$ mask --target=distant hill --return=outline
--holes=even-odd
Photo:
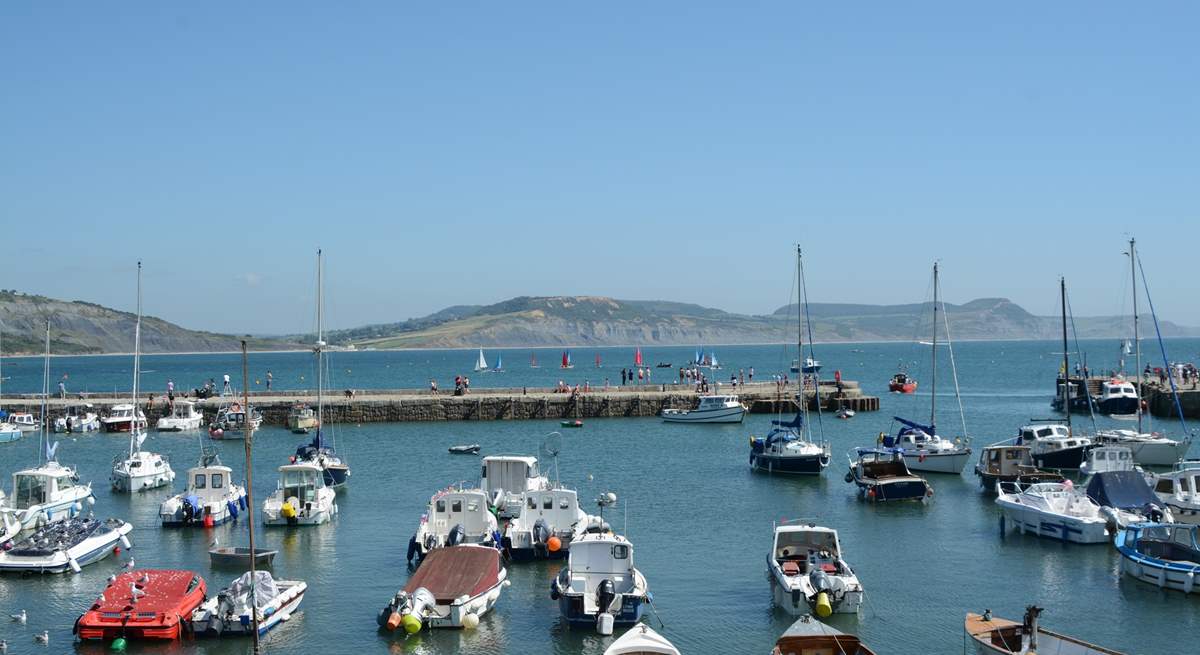
[[[2,332],[4,355],[40,353],[44,350],[45,320],[49,319],[51,327],[51,353],[56,354],[83,354],[129,352],[133,351],[134,329],[137,315],[82,301],[66,301],[11,291],[0,291],[0,328]],[[148,353],[229,351],[239,349],[241,337],[189,330],[156,317],[142,317],[142,351]],[[247,337],[248,345],[255,350],[295,347],[284,341]]]

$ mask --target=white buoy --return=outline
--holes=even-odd
[[[476,614],[472,613],[467,613],[463,618],[462,623],[464,628],[468,629],[472,629],[476,628],[479,624],[479,618]]]
[[[125,549],[127,550],[132,548],[131,542],[126,535],[121,535],[120,542]]]
[[[610,636],[613,634],[614,622],[614,617],[611,613],[603,612],[598,615],[596,621],[596,628],[598,633],[604,636]]]
[[[96,501],[95,500],[94,496],[88,496],[86,500],[89,505],[94,505]]]
[[[81,573],[81,567],[77,560],[71,557],[68,562],[70,569],[75,573]]]

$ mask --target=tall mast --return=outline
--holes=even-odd
[[[798,243],[796,247],[797,257],[797,314],[798,322],[797,326],[798,334],[798,356],[797,361],[799,372],[799,377],[801,392],[803,394],[804,367],[803,344],[803,301],[801,297],[801,290],[802,286],[801,279],[801,259],[802,255],[801,251],[801,247]]]
[[[45,331],[44,366],[42,403],[41,401],[40,422],[40,438],[42,445],[42,453],[39,454],[39,463],[41,463],[41,457],[44,455],[48,464],[50,457],[48,446],[48,438],[46,434],[46,419],[49,388],[50,352],[50,321],[47,317]]]
[[[324,344],[323,337],[323,263],[322,252],[319,248],[318,253],[317,333],[317,338],[315,350],[318,370],[317,375],[318,386],[317,395],[318,404],[317,421],[318,447],[322,446],[323,418],[323,380],[324,366],[322,353]]]
[[[253,653],[257,655],[260,651],[259,642],[259,623],[257,605],[257,601],[254,529],[254,510],[252,472],[253,415],[248,399],[248,378],[247,347],[246,340],[241,341],[243,377],[243,404],[244,418],[243,427],[245,431],[244,446],[245,453],[247,506],[250,514],[248,524],[250,557],[251,611]]]
[[[130,458],[132,458],[135,452],[141,448],[138,442],[139,428],[138,414],[139,410],[138,402],[140,378],[140,329],[142,317],[142,307],[141,276],[142,264],[139,260],[137,267],[137,316],[135,326],[134,357],[132,396],[133,414],[130,435]]]
[[[1060,278],[1062,323],[1063,366],[1064,394],[1064,409],[1066,416],[1066,424],[1069,434],[1071,426],[1071,409],[1070,404],[1071,392],[1067,330],[1067,317],[1066,296],[1065,277]]]
[[[1130,238],[1130,245],[1129,254],[1131,269],[1133,312],[1133,328],[1135,348],[1135,375],[1138,381],[1137,388],[1138,403],[1137,412],[1137,429],[1139,434],[1143,431],[1141,402],[1142,390],[1142,377],[1140,357],[1139,321],[1138,312],[1135,239]]]
[[[933,269],[933,300],[932,359],[931,386],[931,407],[930,428],[936,427],[936,401],[937,341],[938,299],[939,286],[938,265],[935,261]]]

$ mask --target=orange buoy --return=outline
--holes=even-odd
[[[556,536],[551,536],[546,543],[547,547],[550,552],[555,552],[559,551],[562,545],[561,540]]]
[[[214,520],[212,514],[208,512],[205,516],[203,520],[203,526],[206,528],[212,528],[214,525]]]
[[[396,612],[392,612],[388,618],[386,622],[386,628],[390,631],[394,631],[400,625],[402,621],[402,617],[400,613]]]

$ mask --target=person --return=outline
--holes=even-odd
[[[606,376],[604,379],[604,389],[606,392],[609,391],[610,386],[609,382],[609,378]]]
[[[736,391],[738,384],[738,380],[736,375],[731,373],[730,383],[736,393]]]
[[[646,367],[645,368],[645,378],[646,384],[650,384],[651,382],[651,371],[652,369],[648,366]]]
[[[626,383],[627,379],[627,369],[623,368],[622,367],[621,374],[621,383],[623,387]]]
[[[229,374],[224,374],[223,383],[224,384],[223,389],[222,395],[231,395],[231,391],[230,378]]]
[[[638,384],[641,384],[644,378],[644,374],[643,370],[640,366],[637,370],[637,376]]]
[[[754,375],[754,368],[752,365],[749,370],[749,380],[752,384],[753,381]]]
[[[65,399],[67,394],[64,380],[60,380],[58,384],[59,395],[61,399]]]
[[[169,399],[174,400],[174,385],[173,380],[169,379],[167,383],[167,394]]]
[[[739,369],[739,384],[740,386],[744,386],[745,382],[745,370],[743,369]]]
[[[266,374],[266,390],[269,391],[272,389],[273,376],[271,371],[269,369]]]
[[[436,379],[430,378],[430,386],[431,394],[435,395],[439,395],[438,387]]]

